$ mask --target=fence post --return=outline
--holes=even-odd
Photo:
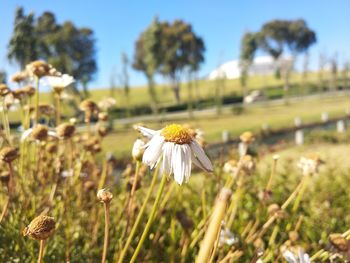
[[[303,145],[304,143],[304,133],[302,129],[299,129],[295,131],[295,141],[296,145]]]

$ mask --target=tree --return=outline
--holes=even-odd
[[[257,37],[255,33],[250,32],[246,32],[243,36],[241,40],[240,55],[240,66],[241,74],[240,78],[242,89],[242,93],[243,99],[247,94],[246,89],[247,85],[248,71],[254,59],[258,46]]]
[[[5,83],[6,85],[7,74],[4,70],[0,70],[0,83]]]
[[[198,70],[200,65],[204,60],[204,54],[205,48],[203,40],[195,34],[191,25],[181,20],[175,20],[172,24],[165,22],[161,23],[161,51],[160,72],[165,76],[169,78],[171,83],[171,87],[174,93],[175,99],[178,104],[180,101],[180,84],[182,76],[185,70],[188,70],[193,72]]]
[[[268,22],[262,26],[262,28],[259,33],[259,46],[273,57],[277,61],[287,48],[292,56],[292,61],[295,61],[298,54],[305,52],[316,42],[316,35],[314,31],[310,29],[305,21],[301,19],[296,20],[275,20]],[[284,78],[284,89],[287,94],[289,87],[289,76],[292,66],[287,61],[283,61],[285,62],[279,66],[278,70],[280,70]]]
[[[135,44],[135,50],[134,57],[132,65],[134,69],[138,70],[144,73],[147,79],[148,83],[148,89],[151,100],[151,106],[154,113],[158,113],[158,101],[156,93],[154,80],[154,76],[160,65],[160,59],[161,55],[160,48],[160,43],[161,27],[157,17],[152,22],[150,26],[140,35]]]
[[[124,51],[121,55],[121,59],[122,69],[120,76],[120,82],[122,85],[126,102],[127,115],[130,116],[130,98],[129,93],[130,89],[129,84],[129,75],[128,71],[129,63],[129,59],[126,53]]]
[[[22,7],[16,8],[14,26],[13,32],[8,45],[8,51],[7,55],[9,60],[18,63],[22,71],[28,63],[32,61],[37,59],[37,39],[35,35],[34,22],[34,14],[32,13],[25,15]]]

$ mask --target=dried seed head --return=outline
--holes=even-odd
[[[14,98],[20,100],[26,95],[24,91],[22,91],[24,90],[20,88],[20,89],[13,90],[12,92],[11,92]]]
[[[299,239],[299,235],[297,231],[291,231],[287,234],[289,235],[289,239],[291,242],[295,242]]]
[[[18,156],[19,155],[18,150],[17,148],[7,146],[2,149],[1,148],[0,155],[0,160],[7,163],[10,163],[15,160]]]
[[[27,85],[29,86],[24,86],[22,89],[25,94],[26,95],[30,97],[31,97],[35,94],[36,90],[33,86]]]
[[[91,101],[93,100],[85,99],[87,100],[82,101],[79,106],[80,110],[86,112],[95,112],[98,108],[95,102]]]
[[[39,60],[32,62],[26,66],[26,70],[30,73],[28,74],[35,76],[39,78],[46,76],[59,76],[62,74],[59,72],[49,64],[43,61]]]
[[[102,189],[100,190],[99,190],[97,194],[97,198],[102,202],[104,203],[108,203],[112,200],[113,196],[111,192],[106,189]]]
[[[108,133],[108,129],[105,127],[101,126],[97,128],[99,129],[97,130],[99,135],[102,137],[105,137]]]
[[[127,190],[130,192],[132,189],[133,184],[134,184],[135,179],[134,175],[132,178],[131,176],[127,184]],[[141,185],[141,180],[137,180],[136,185],[135,191],[136,190],[140,189]]]
[[[104,112],[100,112],[98,115],[98,119],[101,121],[107,121],[108,119],[108,113]]]
[[[280,211],[280,206],[278,204],[274,203],[268,206],[268,214],[271,216]]]
[[[43,141],[47,139],[48,135],[48,126],[39,124],[35,126],[32,131],[31,137],[36,140]]]
[[[4,97],[5,96],[10,93],[10,90],[6,84],[1,83],[0,86],[0,96]]]
[[[60,138],[67,139],[71,138],[74,134],[75,130],[75,126],[73,124],[67,123],[63,123],[56,127],[56,130],[57,134]]]
[[[51,154],[55,153],[57,150],[57,145],[54,143],[48,143],[46,146],[46,151]]]
[[[12,74],[11,80],[12,82],[16,82],[18,83],[22,82],[28,78],[29,76],[28,77],[28,72],[26,71],[20,71],[18,72],[13,75]]]
[[[350,251],[350,244],[348,240],[340,234],[338,233],[333,233],[335,234],[330,234],[329,239],[330,242],[333,247],[340,251],[345,252]]]
[[[240,140],[244,143],[250,144],[251,143],[255,140],[255,138],[252,132],[248,131],[245,132],[240,135]]]
[[[41,215],[32,220],[32,221],[23,231],[23,235],[25,236],[29,236],[32,238],[39,240],[44,240],[51,236],[53,233],[55,229],[55,221],[53,217],[45,216],[46,215]]]

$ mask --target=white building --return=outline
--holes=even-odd
[[[288,62],[288,65],[292,65],[292,57],[288,56],[281,57],[278,61],[274,61],[273,57],[267,56],[261,56],[255,58],[252,64],[249,69],[249,76],[256,75],[271,75],[275,73],[277,66]],[[236,79],[240,77],[241,73],[240,65],[239,60],[233,60],[223,64],[213,71],[208,75],[208,80],[212,80],[216,79],[220,77],[225,77],[228,79]]]

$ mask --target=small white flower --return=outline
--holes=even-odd
[[[213,166],[203,150],[193,136],[189,129],[183,127],[183,126],[175,124],[171,124],[160,130],[156,131],[142,127],[137,127],[138,130],[151,140],[145,145],[145,151],[143,155],[143,162],[152,168],[162,159],[161,171],[169,176],[173,174],[176,182],[181,185],[185,179],[186,183],[190,176],[192,162],[202,169],[208,172],[213,172]]]
[[[134,142],[132,150],[132,157],[136,160],[141,160],[142,157],[145,150],[145,142],[143,140],[139,139],[138,139]]]
[[[308,158],[304,157],[299,158],[301,159],[300,160],[297,165],[302,171],[303,173],[303,175],[309,175],[317,173],[319,166],[324,162],[316,155]]]
[[[58,88],[63,88],[67,87],[75,81],[73,77],[67,74],[63,74],[62,76],[50,76],[46,77],[46,79],[48,83],[51,87]]]
[[[288,249],[283,252],[283,256],[286,260],[289,263],[309,263],[311,262],[310,258],[308,254],[304,253],[303,249],[299,248],[298,250],[298,254],[297,255],[292,252],[289,250]]]
[[[223,226],[220,231],[219,239],[219,243],[221,246],[226,245],[231,246],[236,243],[238,242],[238,238],[227,228]]]

